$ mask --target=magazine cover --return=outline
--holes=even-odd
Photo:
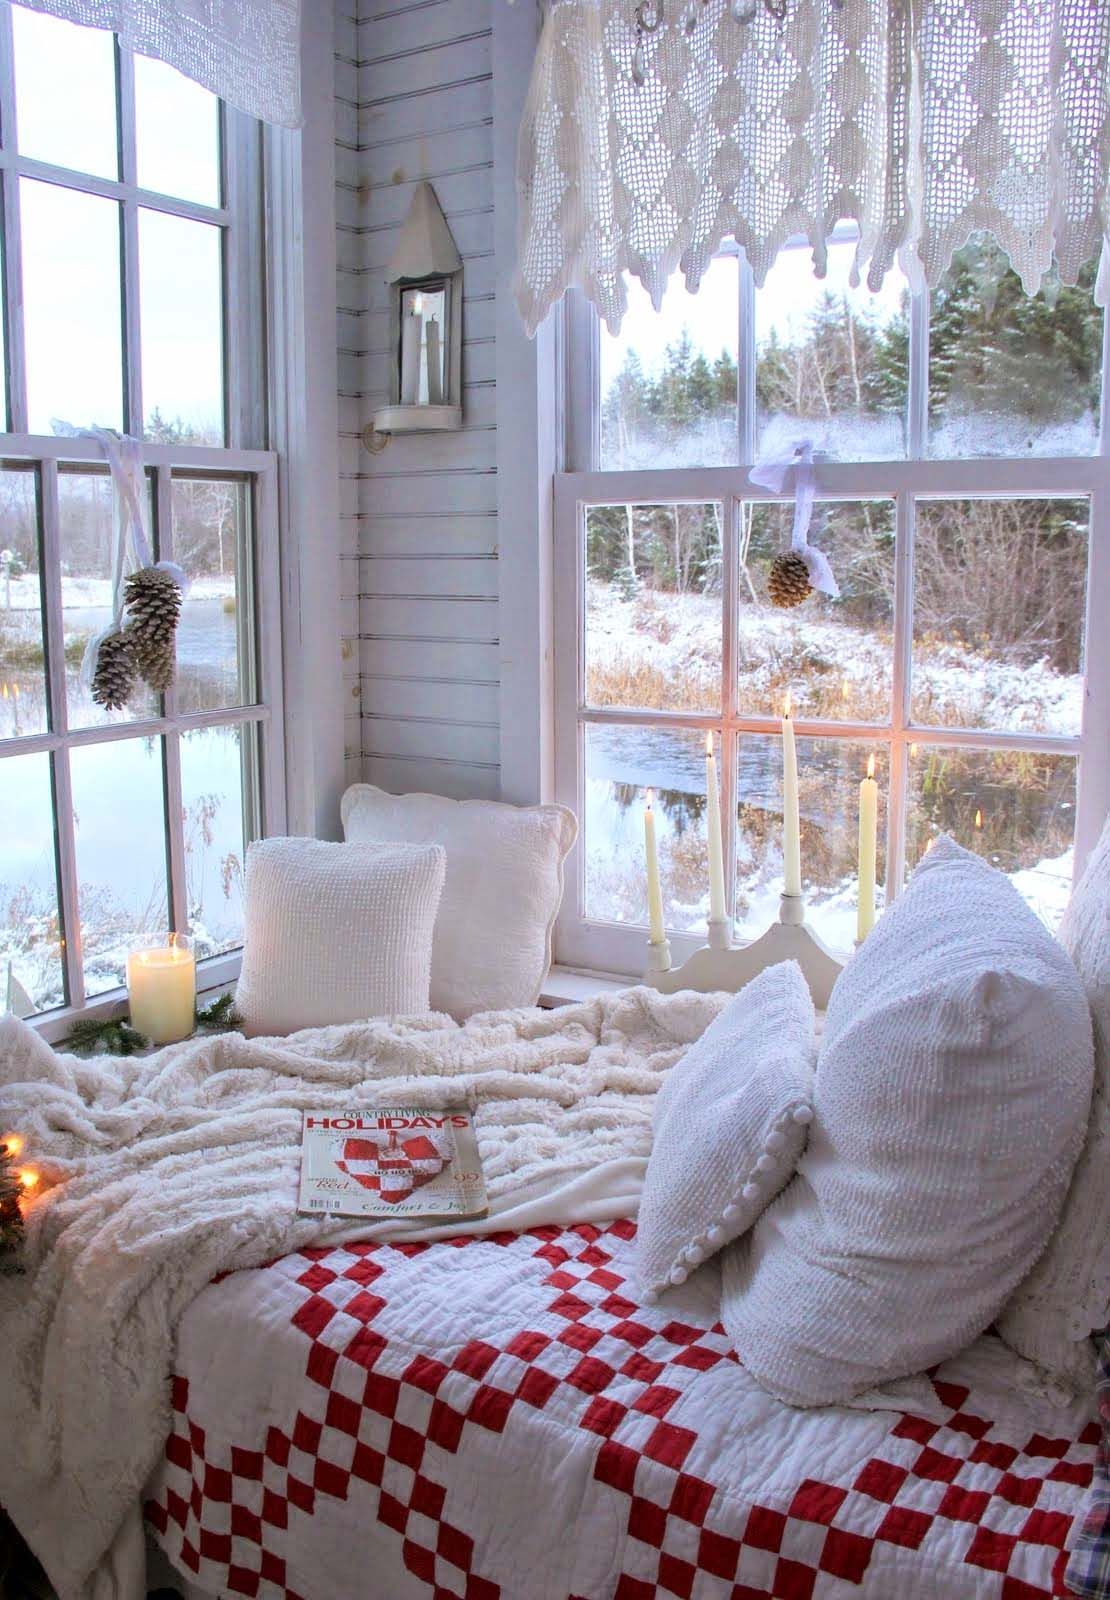
[[[384,1107],[345,1112],[304,1112],[303,1119],[301,1176],[298,1209],[303,1213],[353,1216],[423,1218],[482,1217],[489,1211],[471,1115],[463,1109],[431,1110],[407,1107]]]

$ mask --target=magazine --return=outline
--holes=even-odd
[[[462,1108],[435,1110],[393,1106],[335,1112],[303,1112],[301,1176],[298,1209],[309,1214],[394,1218],[477,1218],[488,1214],[488,1204],[471,1114]]]

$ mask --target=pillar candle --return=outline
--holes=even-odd
[[[195,1019],[196,981],[195,955],[187,940],[171,934],[165,943],[134,949],[127,957],[127,982],[131,1025],[158,1045],[185,1039],[193,1032]]]
[[[402,319],[400,402],[412,406],[418,402],[423,318],[420,299],[416,296],[412,302],[413,310],[404,312]]]
[[[427,396],[429,405],[438,405],[442,403],[442,377],[440,331],[438,321],[432,316],[425,325],[427,376]]]
[[[874,927],[875,917],[878,787],[874,776],[875,758],[873,753],[868,759],[867,774],[860,784],[859,795],[859,838],[857,939],[862,940]]]
[[[649,939],[652,944],[661,944],[665,938],[662,897],[659,876],[653,803],[653,790],[649,789],[644,814],[645,853],[649,926]]]
[[[788,693],[782,718],[783,756],[783,803],[784,825],[783,849],[784,869],[784,894],[799,897],[802,892],[800,857],[800,830],[796,750],[790,697]]]
[[[720,922],[726,919],[721,818],[717,770],[712,732],[706,734],[707,839],[708,845],[710,921]]]

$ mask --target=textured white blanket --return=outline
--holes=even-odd
[[[721,1009],[722,996],[662,996],[641,988],[555,1012],[484,1013],[460,1027],[441,1016],[312,1030],[281,1040],[224,1036],[172,1046],[142,1060],[58,1056],[15,1019],[0,1019],[0,1122],[23,1133],[48,1186],[27,1214],[27,1276],[0,1280],[1,1408],[14,1449],[0,1453],[0,1497],[65,1600],[131,1600],[143,1592],[139,1494],[162,1449],[170,1421],[168,1385],[178,1321],[194,1297],[220,1272],[256,1266],[306,1244],[372,1236],[432,1237],[450,1231],[301,1217],[295,1212],[302,1110],[397,1101],[435,1107],[464,1102],[473,1108],[493,1214],[471,1231],[579,1220],[607,1221],[634,1209],[650,1140],[652,1100],[667,1070]]]

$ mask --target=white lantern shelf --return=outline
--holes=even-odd
[[[371,449],[381,449],[388,434],[454,430],[462,427],[461,369],[462,343],[462,260],[431,184],[419,182],[386,277],[390,286],[391,404],[376,410],[366,441]]]

